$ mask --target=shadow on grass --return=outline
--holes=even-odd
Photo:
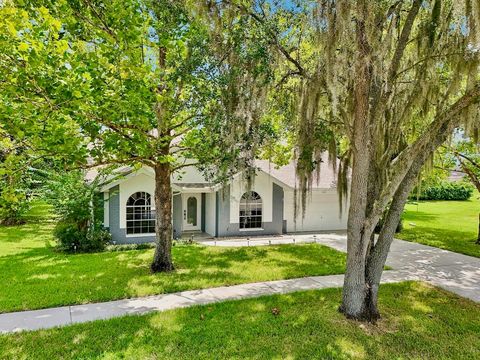
[[[412,228],[404,229],[398,236],[398,238],[448,250],[459,253],[476,257],[480,257],[480,245],[476,244],[475,234],[469,231],[464,231],[460,229],[442,229],[422,225]]]
[[[239,301],[232,301],[141,316],[133,316],[77,325],[64,328],[0,337],[0,357],[57,358],[68,354],[73,358],[161,358],[170,359],[255,358],[364,359],[419,358],[425,359],[456,358],[478,358],[479,350],[477,345],[480,340],[480,306],[445,292],[420,283],[402,283],[381,286],[380,309],[384,317],[377,325],[362,324],[347,320],[336,310],[341,297],[340,289],[330,289],[264,297]],[[272,312],[273,307],[277,309],[276,316]]]
[[[434,221],[440,218],[440,216],[427,212],[422,211],[418,211],[415,209],[410,209],[404,213],[402,217],[404,221],[410,222],[423,221]]]
[[[0,243],[4,242],[15,243],[20,243],[25,241],[25,239],[32,236],[32,233],[37,238],[35,242],[38,242],[38,237],[43,238],[49,241],[53,240],[52,233],[53,225],[50,225],[44,222],[37,222],[33,223],[29,223],[21,225],[7,226],[0,226]],[[29,242],[29,246],[34,246],[34,242]],[[2,255],[0,252],[0,256]]]
[[[323,246],[312,244],[307,245],[285,245],[266,247],[234,248],[223,248],[196,246],[177,246],[172,249],[176,271],[165,274],[151,274],[149,268],[153,253],[153,249],[70,255],[59,253],[47,248],[39,248],[0,258],[0,280],[2,284],[0,295],[0,312],[13,311],[110,300],[228,285],[315,275],[338,274],[344,272],[345,262],[345,255]]]

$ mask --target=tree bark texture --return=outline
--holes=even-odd
[[[174,270],[171,253],[172,239],[172,194],[170,165],[167,163],[162,163],[155,166],[155,194],[154,198],[156,211],[156,247],[153,260],[151,267],[151,272],[166,272]]]
[[[380,89],[376,88],[372,70],[372,51],[365,25],[371,22],[368,1],[357,1],[355,36],[356,40],[355,79],[353,88],[354,106],[351,148],[353,158],[351,176],[351,187],[347,237],[347,265],[344,281],[342,302],[339,310],[349,318],[375,322],[380,316],[377,305],[379,286],[385,262],[407,199],[425,162],[447,138],[458,124],[463,111],[480,97],[480,84],[469,90],[449,108],[439,112],[430,125],[429,129],[423,133],[409,146],[395,153],[387,151],[387,156],[376,156],[376,149],[383,149],[381,143],[386,135],[379,124],[383,123],[385,115],[380,101],[370,101],[374,98],[383,98]],[[419,9],[420,1],[414,1],[404,31],[406,40]],[[382,215],[385,219],[378,238],[374,237],[374,230]],[[400,59],[394,59],[392,66],[395,74]],[[399,48],[395,55],[400,58],[405,48]]]
[[[373,231],[370,226],[364,224],[362,228],[363,233],[352,234],[348,230],[348,242],[357,241],[357,246],[352,245],[347,249],[366,246],[365,254],[357,251],[347,255],[347,272],[359,272],[354,278],[358,281],[363,278],[363,286],[357,283],[355,287],[347,286],[347,276],[345,280],[343,301],[340,310],[349,318],[374,322],[380,318],[380,314],[378,310],[378,293],[381,278],[390,247],[394,239],[395,232],[408,197],[414,186],[423,166],[433,151],[446,141],[447,137],[453,130],[454,122],[445,124],[438,136],[421,151],[417,153],[413,162],[394,195],[387,212],[379,235],[375,242]],[[367,217],[357,205],[351,203],[349,214],[349,225],[361,219],[368,224]],[[370,167],[364,178],[370,178],[369,171],[375,171],[375,167]],[[365,209],[367,215],[370,200],[366,199],[367,205]],[[351,307],[352,299],[355,299],[355,307]],[[369,236],[370,242],[365,245],[367,236]],[[354,185],[352,168],[352,189]],[[348,257],[353,257],[349,263]]]
[[[480,246],[480,215],[479,213],[479,217],[478,230],[478,234],[476,244],[479,244]]]
[[[470,165],[476,167],[478,170],[478,165],[475,161],[471,160],[467,157],[459,153],[456,153],[457,158],[460,163],[462,169],[467,175],[470,179],[471,182],[475,185],[476,189],[480,192],[480,179],[475,172],[470,169],[466,162],[466,160],[470,162]],[[480,245],[480,215],[479,213],[478,229],[478,233],[476,243]]]
[[[359,1],[357,6],[359,17],[356,21],[357,34],[356,38],[359,55],[355,65],[356,81],[354,89],[355,103],[354,122],[353,126],[354,138],[352,149],[353,158],[351,180],[351,187],[356,190],[351,192],[348,223],[347,246],[347,266],[344,281],[342,303],[339,310],[350,318],[363,319],[365,312],[364,306],[367,293],[365,277],[365,257],[370,237],[369,230],[365,228],[368,191],[368,180],[370,156],[369,95],[371,72],[369,54],[370,50],[365,28],[365,21],[368,11],[366,2]]]

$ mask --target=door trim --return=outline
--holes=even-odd
[[[182,217],[183,231],[193,231],[201,229],[201,218],[202,202],[202,198],[201,193],[182,193]],[[187,215],[188,209],[188,199],[192,197],[196,198],[197,202],[196,205],[197,219],[195,227],[187,222],[188,214]]]

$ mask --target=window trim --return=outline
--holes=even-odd
[[[265,229],[262,227],[260,228],[239,228],[239,231],[242,232],[257,231],[262,231]]]
[[[155,230],[156,222],[155,208],[153,207],[151,202],[152,196],[147,191],[138,191],[131,194],[128,198],[125,207],[125,231],[126,237],[132,237],[151,236],[156,234]],[[134,204],[139,200],[144,200],[142,205],[138,205]],[[137,228],[142,232],[134,232]],[[147,221],[147,225],[141,223]],[[134,226],[140,223],[140,226]],[[139,214],[140,218],[136,218]],[[152,226],[154,231],[152,233]],[[130,212],[129,209],[133,209]],[[137,212],[134,210],[138,209]],[[133,202],[133,204],[129,203]]]
[[[239,206],[239,231],[256,231],[263,230],[263,200],[259,193],[255,191],[248,191],[243,193],[240,199]],[[254,222],[258,224],[258,217],[260,225],[256,227],[245,227],[248,221],[241,221],[245,219],[250,219],[250,222]],[[251,215],[252,208],[260,209],[260,215]],[[242,209],[243,207],[246,215],[241,215]],[[246,214],[251,213],[248,215]],[[255,218],[255,220],[252,219]]]

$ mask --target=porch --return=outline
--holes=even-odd
[[[210,187],[198,186],[203,184],[183,184],[181,188],[174,192],[173,197],[173,210],[172,214],[173,228],[173,235],[174,239],[187,239],[193,237],[195,240],[212,238],[215,234],[216,210],[216,195]]]

